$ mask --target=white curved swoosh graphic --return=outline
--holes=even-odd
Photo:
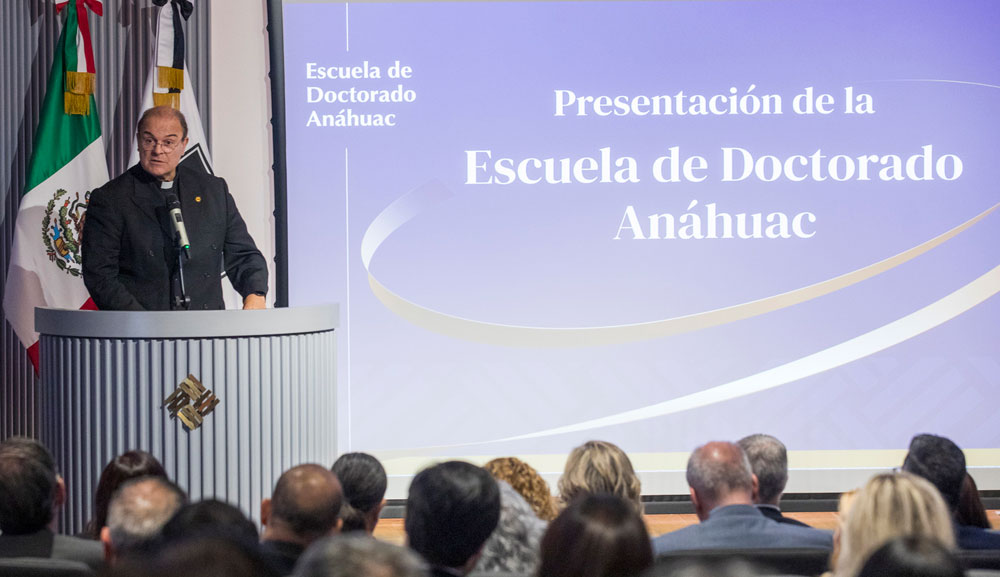
[[[437,311],[407,300],[381,284],[370,271],[370,263],[379,246],[398,228],[428,208],[454,196],[441,182],[431,181],[394,201],[374,219],[362,239],[361,256],[373,294],[392,312],[414,324],[441,334],[475,342],[514,347],[577,347],[607,345],[647,340],[699,330],[761,315],[817,298],[868,279],[914,259],[966,230],[1000,207],[1000,202],[953,228],[923,243],[885,259],[853,271],[810,285],[779,294],[722,308],[671,318],[639,323],[606,326],[567,328],[522,326],[493,323],[464,318]]]
[[[1000,265],[968,284],[932,303],[899,319],[866,333],[828,348],[773,368],[707,389],[648,406],[603,417],[520,435],[483,441],[422,447],[410,449],[379,451],[386,459],[430,454],[437,450],[531,439],[641,421],[703,407],[775,388],[842,366],[892,347],[934,328],[964,313],[1000,292]]]
[[[966,285],[935,302],[904,317],[847,341],[788,363],[733,381],[694,393],[645,407],[578,423],[498,440],[496,442],[519,440],[579,431],[632,422],[689,410],[737,398],[790,383],[847,364],[896,345],[936,327],[958,316],[1000,292],[1000,265]]]

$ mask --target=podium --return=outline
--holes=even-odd
[[[93,515],[96,486],[103,468],[112,458],[128,450],[141,449],[153,454],[193,501],[212,497],[230,502],[259,522],[260,501],[269,497],[280,474],[292,466],[312,461],[329,467],[336,456],[336,331],[340,311],[336,305],[287,309],[155,312],[93,311],[36,308],[36,328],[40,336],[40,429],[42,442],[49,448],[68,487],[68,499],[59,522],[62,532],[77,533]]]

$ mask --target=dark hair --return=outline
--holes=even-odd
[[[194,536],[217,537],[256,542],[259,536],[256,526],[240,509],[226,502],[214,499],[208,499],[183,506],[162,529],[162,538],[164,542],[178,541]]]
[[[966,473],[966,462],[964,454],[954,442],[944,437],[928,434],[919,434],[912,439],[902,467],[905,471],[918,475],[928,480],[939,490],[950,509],[954,511],[959,505],[961,490]]]
[[[138,121],[136,133],[141,135],[145,126],[149,119],[155,116],[169,116],[175,119],[180,123],[182,130],[182,139],[187,138],[188,134],[188,126],[184,114],[178,110],[168,106],[157,106],[145,110]]]
[[[102,528],[107,524],[108,509],[112,497],[117,489],[127,481],[144,476],[152,476],[167,478],[166,471],[160,463],[153,455],[141,450],[131,450],[120,455],[111,460],[102,471],[95,494],[95,510],[94,517],[86,524],[83,534],[87,537],[98,540]]]
[[[419,555],[409,549],[356,533],[355,535],[327,537],[317,541],[309,547],[296,564],[294,577],[429,577],[428,569]]]
[[[331,468],[340,481],[343,493],[343,501],[339,516],[342,521],[341,532],[368,531],[368,516],[381,504],[387,488],[387,477],[384,467],[375,457],[365,453],[354,452],[344,454],[337,459]]]
[[[936,540],[923,536],[910,535],[892,539],[873,553],[860,570],[858,577],[961,577],[965,574],[963,564],[942,544]]]
[[[787,449],[781,441],[771,435],[761,434],[754,434],[740,439],[737,443],[744,452],[751,466],[751,470],[758,480],[758,501],[762,503],[775,503],[781,496],[787,483],[788,477]]]
[[[755,577],[775,574],[773,570],[755,564],[744,558],[724,556],[717,558],[709,556],[689,556],[682,555],[661,557],[649,570],[643,572],[642,577]]]
[[[110,573],[116,577],[173,577],[177,575],[188,577],[279,577],[280,573],[267,560],[254,542],[238,541],[223,538],[203,537],[189,538],[167,544],[154,555],[141,558],[120,559]]]
[[[42,529],[50,523],[53,517],[57,479],[53,458],[46,448],[36,440],[24,437],[11,437],[0,443],[0,509],[0,531],[7,535],[15,535],[32,533]]]
[[[497,525],[500,514],[500,493],[497,483],[485,469],[460,461],[449,461],[422,470],[412,479],[406,504],[405,527],[410,547],[419,553],[432,565],[451,568],[461,567],[478,552]]]
[[[984,506],[980,498],[977,485],[971,475],[967,473],[962,485],[959,504],[955,512],[955,519],[958,525],[970,526],[988,529],[992,528],[990,523]]]
[[[625,577],[637,575],[652,565],[653,557],[650,539],[644,522],[634,507],[620,497],[609,494],[585,494],[573,501],[549,526],[541,542],[541,555],[538,577]]]
[[[271,516],[284,522],[292,532],[299,536],[312,539],[325,535],[335,528],[342,503],[342,492],[336,476],[326,468],[315,464],[303,464],[292,468],[282,474],[275,486],[271,501]],[[313,483],[318,479],[325,479],[327,483]]]

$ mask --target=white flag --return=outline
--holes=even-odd
[[[141,110],[163,105],[171,106],[184,114],[188,127],[188,146],[179,164],[214,174],[211,156],[184,56],[184,35],[179,23],[190,15],[192,0],[187,1],[188,9],[174,2],[159,2],[153,1],[161,6],[157,18],[156,39],[152,63],[144,86]],[[242,297],[232,286],[227,278],[223,278],[223,295],[227,309],[242,309]],[[128,166],[133,166],[139,162],[137,135],[134,135],[133,144]],[[220,271],[225,269],[220,261]]]

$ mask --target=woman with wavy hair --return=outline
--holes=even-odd
[[[532,466],[516,457],[500,457],[490,461],[483,466],[495,479],[506,482],[523,497],[531,507],[537,517],[544,521],[552,521],[558,513],[549,485]]]
[[[570,503],[573,499],[582,494],[606,493],[619,496],[633,505],[638,513],[642,513],[641,494],[641,484],[626,453],[614,444],[602,441],[589,441],[571,451],[567,460],[564,472],[558,483],[560,498],[564,504]]]
[[[876,475],[859,491],[850,506],[843,523],[835,538],[839,543],[839,555],[835,562],[834,576],[839,577],[856,577],[870,555],[893,538],[903,536],[917,536],[935,539],[948,549],[954,549],[956,544],[952,520],[949,511],[937,489],[927,481],[914,475],[903,472]]]

